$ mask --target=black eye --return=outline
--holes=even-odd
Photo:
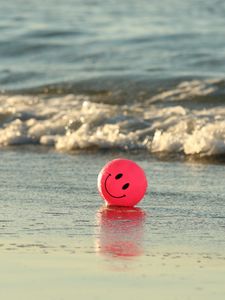
[[[122,189],[124,190],[128,188],[129,187],[129,183],[127,183],[123,185]]]
[[[123,175],[124,174],[120,173],[116,175],[115,178],[116,179],[120,179]]]

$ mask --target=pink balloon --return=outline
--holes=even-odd
[[[109,206],[128,206],[132,207],[136,205],[144,196],[147,188],[147,180],[144,172],[142,168],[134,162],[130,160],[126,159],[115,159],[105,165],[100,172],[98,176],[98,189],[100,194],[105,201]]]

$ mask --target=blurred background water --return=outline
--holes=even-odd
[[[62,1],[56,0],[42,1],[11,0],[0,2],[0,84],[2,89],[24,88],[69,81],[76,82],[101,77],[120,77],[151,78],[158,79],[176,77],[223,77],[225,70],[225,2],[221,0],[212,1],[206,0],[190,0],[186,1],[172,0],[152,1],[144,0],[137,1],[131,0],[124,1],[114,0],[103,1],[99,0],[68,0]]]
[[[27,144],[42,144],[64,150],[95,148],[131,150],[144,149],[150,152],[181,153],[187,155],[214,156],[225,156],[225,82],[224,78],[225,66],[225,1],[193,0],[184,1],[174,0],[151,1],[87,0],[12,1],[0,1],[0,146]]]

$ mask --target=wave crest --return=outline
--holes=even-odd
[[[0,146],[27,144],[40,144],[54,147],[59,150],[66,151],[77,149],[86,149],[91,147],[111,149],[113,148],[126,150],[135,149],[145,149],[151,152],[162,152],[183,153],[187,155],[198,154],[202,156],[208,156],[220,154],[225,155],[225,109],[224,105],[208,108],[192,108],[174,104],[169,106],[150,103],[151,101],[141,102],[135,102],[129,105],[125,104],[121,105],[91,102],[91,96],[69,94],[65,96],[54,97],[44,96],[0,95]],[[205,82],[207,91],[202,88],[202,97],[210,92],[209,88]],[[169,97],[176,100],[178,94],[171,91]],[[162,100],[162,93],[153,97],[154,102],[157,97]],[[196,90],[196,82],[188,85],[189,91],[192,84]],[[187,83],[182,83],[187,95]],[[182,89],[181,84],[176,89]]]

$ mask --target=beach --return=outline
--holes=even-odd
[[[125,153],[102,153],[96,152],[69,154],[60,153],[44,148],[26,148],[1,150],[1,237],[0,249],[1,255],[1,296],[5,299],[40,299],[72,299],[76,297],[84,299],[113,299],[118,296],[123,297],[148,299],[151,295],[158,299],[213,299],[223,299],[224,291],[225,258],[224,253],[224,210],[223,167],[219,164],[205,164],[193,162],[163,161],[154,157],[131,153],[127,156],[137,162],[145,169],[149,184],[148,194],[136,208],[106,208],[97,190],[97,175],[101,168],[107,161],[117,157],[123,157]]]
[[[225,161],[225,42],[225,1],[195,0],[184,1],[176,0],[147,1],[91,0],[39,0],[21,1],[0,1],[0,260],[0,298],[5,300],[118,299],[142,299],[223,300],[225,292],[225,207],[224,203],[225,195],[224,165]],[[147,176],[148,188],[144,198],[137,206],[124,208],[106,206],[97,189],[97,176],[106,163],[117,158],[131,159],[142,167]],[[122,187],[128,188],[129,182]]]
[[[63,253],[47,255],[41,254],[1,254],[1,296],[5,299],[21,298],[28,299],[70,299],[77,297],[84,299],[113,299],[116,297],[129,297],[129,299],[135,299],[139,297],[146,300],[153,296],[157,299],[212,299],[213,296],[217,299],[223,299],[224,293],[224,259],[218,258],[204,258],[201,256],[184,255],[179,253],[173,253],[170,258],[158,253],[151,254],[153,257],[144,257],[130,261],[111,261],[88,254],[80,254],[72,255]]]

